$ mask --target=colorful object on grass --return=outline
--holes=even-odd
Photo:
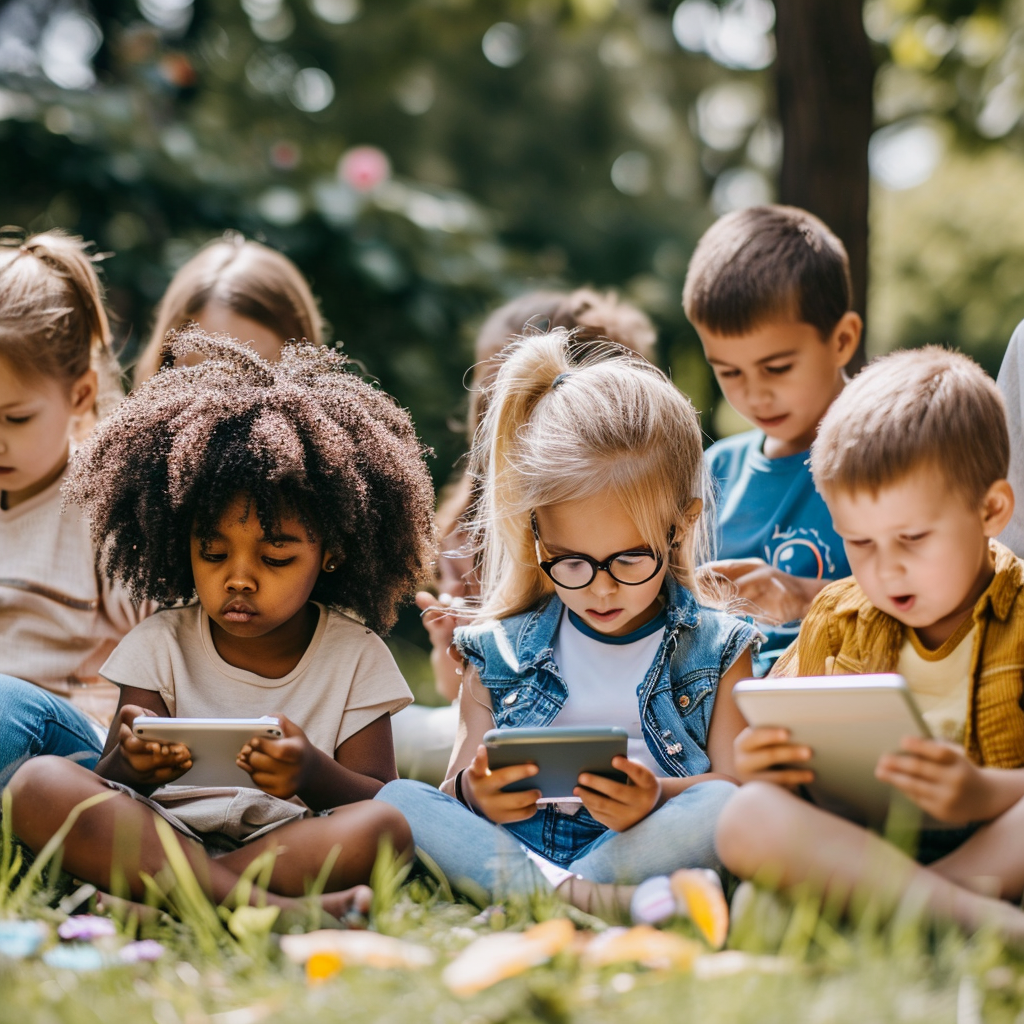
[[[333,930],[326,929],[303,934],[282,936],[280,944],[285,955],[294,962],[307,964],[312,957],[321,954],[332,954],[348,965],[390,969],[394,968],[415,969],[429,966],[435,962],[436,954],[426,947],[374,932]]]
[[[340,972],[345,964],[338,952],[330,951],[314,952],[306,962],[305,970],[307,980],[311,985],[322,984]]]
[[[729,910],[718,874],[708,869],[681,869],[669,876],[657,876],[646,880],[638,886],[631,901],[631,917],[637,925],[656,925],[665,923],[674,918],[689,919],[712,948],[719,949],[724,943],[729,929]]]
[[[49,934],[49,930],[44,922],[38,921],[6,920],[0,922],[0,956],[12,959],[21,959],[35,955]]]
[[[383,151],[373,146],[365,145],[352,148],[346,151],[339,160],[337,173],[341,180],[358,192],[370,192],[390,177],[391,167],[389,159]]]
[[[78,915],[66,919],[58,928],[58,936],[64,941],[84,941],[88,942],[116,935],[116,927],[113,921],[109,918],[92,915]]]
[[[118,952],[118,956],[121,961],[127,963],[152,962],[161,958],[166,952],[165,947],[155,940],[148,939],[132,942],[121,948]]]
[[[52,968],[86,972],[98,970],[104,966],[106,962],[103,954],[93,946],[83,943],[70,943],[65,945],[58,945],[44,952],[42,956],[43,962]]]
[[[442,979],[451,991],[457,996],[469,996],[498,982],[518,975],[535,966],[542,964],[569,946],[576,934],[574,926],[567,918],[556,918],[537,925],[521,933],[503,932],[485,936],[470,944],[443,972]]]
[[[640,925],[630,928],[610,928],[594,936],[583,950],[581,961],[584,966],[597,968],[619,963],[634,962],[651,969],[666,969],[689,970],[706,949],[698,941],[685,938],[674,933],[660,931],[648,925]]]

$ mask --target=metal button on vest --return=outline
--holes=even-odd
[[[505,696],[502,701],[503,705],[508,706],[515,704],[518,699],[519,695],[518,691],[513,691]]]
[[[688,695],[684,694],[678,698],[678,702],[679,707],[684,708],[688,707],[690,703],[690,699]]]

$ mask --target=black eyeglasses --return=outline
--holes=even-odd
[[[541,559],[540,540],[535,515],[531,513],[531,526],[535,541],[535,548],[539,566],[552,581],[564,589],[581,589],[590,585],[599,571],[605,571],[618,583],[630,586],[640,585],[649,581],[661,570],[664,560],[663,554],[643,549],[628,550],[615,553],[600,562],[588,555],[580,553],[567,554],[548,560]],[[669,535],[670,544],[674,534],[674,526]]]

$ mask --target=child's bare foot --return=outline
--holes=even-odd
[[[369,916],[372,900],[372,891],[367,885],[358,885],[352,888],[337,892],[322,894],[319,898],[320,904],[325,911],[340,920],[344,920],[354,915],[365,917]]]

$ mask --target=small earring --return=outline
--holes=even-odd
[[[335,571],[337,567],[336,563],[332,559],[323,566],[323,571],[330,573]]]

